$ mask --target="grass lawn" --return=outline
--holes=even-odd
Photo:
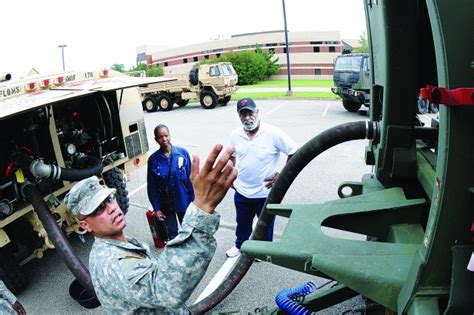
[[[236,100],[244,98],[263,99],[321,99],[339,99],[336,95],[331,92],[293,92],[293,96],[287,96],[285,92],[252,92],[250,93],[238,93],[232,95],[232,99]]]
[[[333,80],[291,80],[292,87],[333,87],[334,85]],[[288,87],[288,80],[269,80],[267,81],[262,81],[258,83],[253,85],[249,85],[241,86],[243,88],[250,88],[273,87]]]

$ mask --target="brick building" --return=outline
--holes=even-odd
[[[265,51],[273,51],[281,67],[280,73],[273,78],[286,78],[287,74],[285,38],[284,31],[270,31],[265,32],[234,35],[229,38],[216,40],[180,47],[168,49],[161,47],[143,45],[137,48],[137,62],[146,62],[149,66],[158,64],[164,68],[165,74],[183,73],[188,72],[194,63],[206,59],[210,59],[224,55],[231,51],[236,52],[248,50],[254,50],[257,44]],[[341,40],[339,31],[328,31],[324,32],[288,32],[291,74],[293,79],[332,79],[334,58],[341,54],[343,49],[347,49],[348,45],[346,41]]]

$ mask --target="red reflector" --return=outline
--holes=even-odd
[[[107,69],[105,69],[101,71],[100,74],[101,77],[105,77],[108,76],[109,72],[109,70]]]
[[[51,81],[48,79],[46,79],[41,82],[41,87],[44,88],[49,87],[51,85]]]
[[[54,80],[54,84],[56,85],[60,85],[64,83],[64,77],[58,77]]]
[[[134,164],[137,165],[141,164],[140,163],[140,159],[138,158],[137,158],[134,160]]]
[[[32,82],[25,85],[25,90],[28,91],[32,91],[36,89],[37,87],[35,82]]]

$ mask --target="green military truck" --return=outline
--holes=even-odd
[[[357,54],[347,54],[338,56],[335,61],[333,79],[335,87],[331,88],[333,93],[341,97],[345,109],[350,112],[355,112],[359,110],[362,105],[369,107],[370,95],[370,76],[369,55],[366,53],[359,53]]]
[[[172,111],[174,102],[181,107],[187,105],[190,99],[199,99],[201,106],[205,109],[210,109],[215,108],[217,104],[225,105],[231,100],[231,95],[237,91],[238,76],[230,62],[221,62],[214,64],[203,64],[193,68],[188,74],[173,76],[174,80],[167,82],[152,84],[140,88],[142,99],[143,109],[149,112],[155,112],[158,108],[164,111]]]

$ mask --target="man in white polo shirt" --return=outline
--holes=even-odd
[[[237,101],[237,110],[242,126],[234,130],[230,137],[230,143],[235,149],[232,159],[238,171],[238,175],[233,185],[235,190],[234,201],[236,209],[236,218],[237,224],[235,245],[226,252],[227,257],[234,257],[240,255],[240,248],[243,242],[249,239],[252,232],[252,223],[255,216],[259,216],[270,190],[278,177],[277,168],[281,152],[287,155],[289,160],[299,147],[288,135],[278,128],[260,121],[259,116],[259,111],[254,101],[250,97]],[[267,240],[271,241],[273,237],[274,218],[267,234]]]

